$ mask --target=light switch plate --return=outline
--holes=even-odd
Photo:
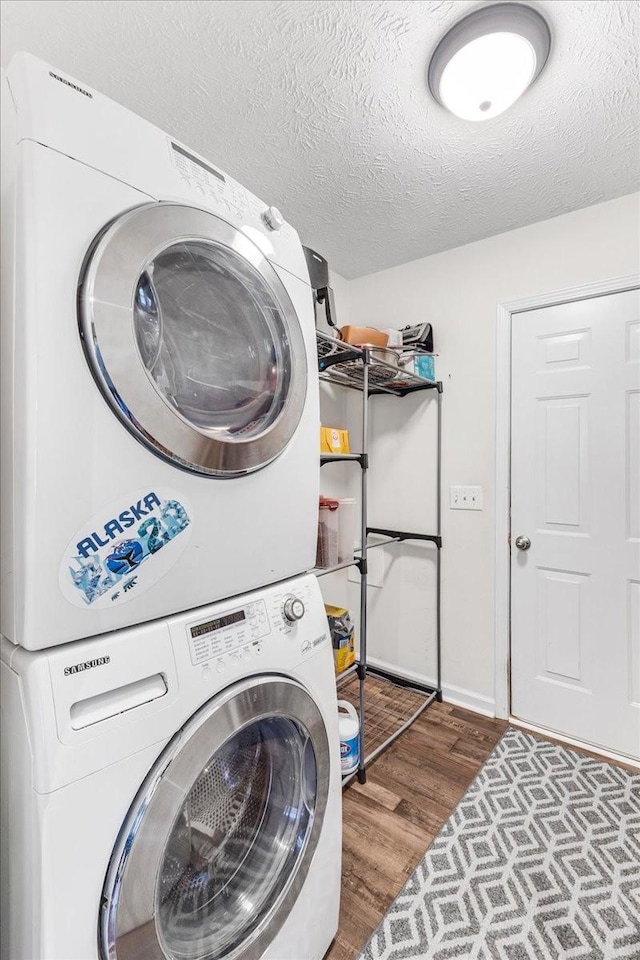
[[[450,509],[465,510],[483,510],[483,502],[482,487],[478,486],[450,486]]]

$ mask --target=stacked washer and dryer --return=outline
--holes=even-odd
[[[337,929],[340,870],[341,800],[335,684],[327,625],[313,567],[316,536],[318,395],[313,305],[306,265],[298,235],[281,217],[204,158],[107,98],[30,56],[19,55],[2,78],[2,554],[1,673],[2,745],[2,958],[15,960],[320,960]]]

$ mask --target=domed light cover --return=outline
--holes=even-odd
[[[542,16],[529,6],[519,3],[498,3],[482,7],[466,16],[452,27],[439,42],[432,55],[428,70],[428,84],[434,98],[449,111],[466,120],[479,121],[495,117],[511,106],[538,77],[549,55],[551,39],[548,25]]]

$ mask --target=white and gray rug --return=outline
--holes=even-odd
[[[507,731],[372,936],[359,960],[454,960],[640,960],[640,776],[512,729]]]

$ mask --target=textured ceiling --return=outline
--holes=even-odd
[[[549,20],[554,38],[550,61],[537,83],[509,112],[487,123],[468,123],[451,116],[432,101],[423,81],[429,53],[445,29],[478,3],[461,0],[174,0],[3,0],[2,63],[17,49],[26,49],[133,109],[214,161],[267,202],[277,204],[307,242],[325,255],[340,274],[354,277],[628,193],[640,184],[638,47],[640,42],[640,6],[637,2],[548,0],[534,4]]]

